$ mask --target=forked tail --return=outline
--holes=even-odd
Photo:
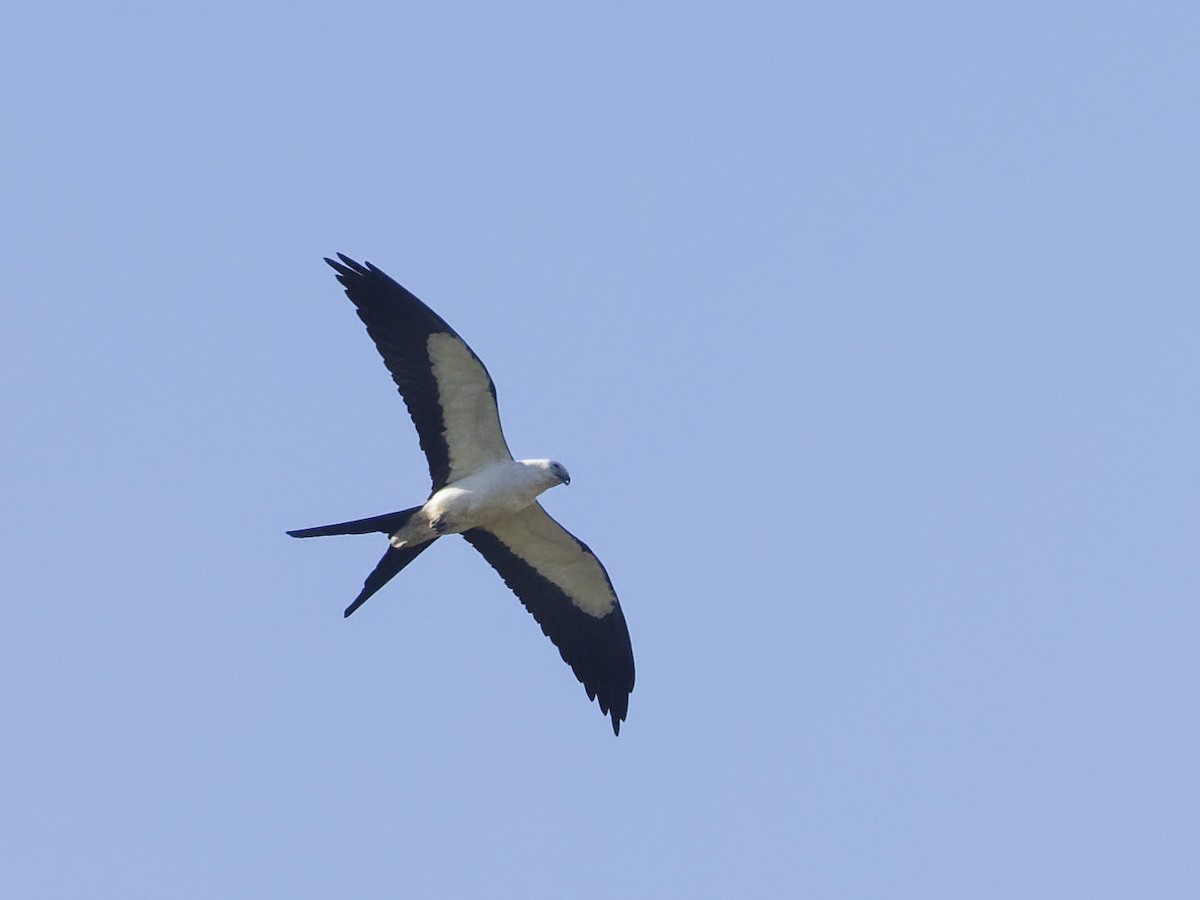
[[[288,531],[289,536],[300,538],[348,534],[364,534],[378,532],[390,535],[401,529],[411,516],[421,510],[419,506],[404,510],[373,517],[311,528]],[[398,549],[390,546],[375,568],[366,579],[362,591],[343,614],[349,616],[370,597],[429,546],[434,542],[430,540],[415,546]]]
[[[356,598],[344,611],[344,616],[348,617],[393,577],[435,541],[432,540],[415,546],[398,549],[390,546],[373,571],[369,574],[364,583],[364,587]]]
[[[421,507],[417,506],[409,509],[367,518],[323,526],[287,531],[288,535],[298,538],[350,534],[364,534],[378,532],[390,535],[399,530]]]

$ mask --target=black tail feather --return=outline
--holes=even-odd
[[[404,510],[377,516],[335,524],[288,531],[288,535],[298,538],[350,534],[364,534],[378,532],[393,534],[401,528],[413,514],[422,508],[418,506]]]
[[[390,546],[375,568],[366,578],[363,589],[357,597],[345,610],[344,616],[348,617],[422,552],[432,544],[433,540],[412,547],[396,548]]]

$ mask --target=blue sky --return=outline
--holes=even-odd
[[[31,4],[10,14],[0,44],[4,289],[0,315],[0,532],[5,619],[0,631],[0,894],[17,897],[730,897],[1194,897],[1200,890],[1200,724],[1198,720],[1200,212],[1200,15],[1193,4],[530,4],[115,4]],[[429,482],[412,427],[370,342],[321,257],[338,251],[379,264],[450,320],[491,369],[514,452],[562,459],[574,478],[545,504],[605,560],[631,624],[639,680],[619,739],[500,580],[463,541],[441,542],[348,621],[340,615],[382,550],[377,537],[290,541],[283,530],[393,510],[422,500]]]

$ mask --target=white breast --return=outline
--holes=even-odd
[[[434,494],[424,506],[430,520],[441,516],[445,532],[458,533],[516,513],[530,505],[540,494],[557,481],[548,475],[543,468],[521,461],[506,460],[486,466],[478,471],[443,488]]]

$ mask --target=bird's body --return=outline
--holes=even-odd
[[[524,510],[545,490],[565,482],[558,472],[566,473],[561,465],[550,460],[510,460],[493,463],[436,491],[406,524],[388,539],[394,548],[414,546],[447,534],[460,534],[476,527],[485,526]]]
[[[562,464],[548,459],[514,460],[501,431],[494,384],[479,358],[445,321],[382,271],[339,255],[340,262],[326,260],[335,270],[396,383],[416,427],[433,483],[430,495],[423,505],[379,516],[287,532],[294,537],[376,533],[388,535],[389,547],[344,615],[348,616],[441,536],[460,533],[493,566],[553,641],[588,693],[611,718],[615,734],[625,718],[634,680],[633,654],[624,616],[606,571],[591,550],[549,516],[537,499],[545,490],[571,480]]]

